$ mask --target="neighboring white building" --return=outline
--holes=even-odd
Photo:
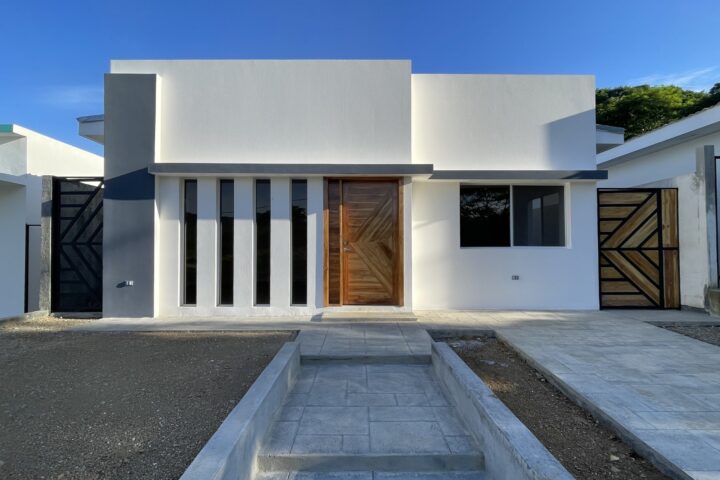
[[[476,75],[412,74],[410,61],[149,61],[113,61],[105,85],[105,116],[81,118],[81,134],[105,143],[104,316],[253,315],[314,314],[336,310],[505,309],[598,309],[596,182],[606,174],[596,169],[595,85],[593,76],[553,75]]]
[[[598,168],[608,170],[608,180],[598,183],[600,188],[650,187],[657,188],[678,188],[680,250],[680,288],[682,305],[702,309],[708,307],[708,290],[717,287],[718,278],[717,255],[717,242],[716,155],[720,155],[720,104],[635,138],[623,144],[600,153],[597,158]]]
[[[0,226],[0,266],[0,318],[19,315],[26,311],[35,311],[39,309],[41,262],[41,240],[42,176],[82,177],[103,175],[103,161],[101,157],[19,126],[11,124],[0,124]]]

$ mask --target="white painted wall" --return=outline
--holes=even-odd
[[[163,84],[160,111],[159,162],[264,163],[410,163],[410,61],[322,60],[230,60],[146,61],[116,60],[111,63],[111,73],[155,73],[161,77]]]
[[[0,318],[14,316],[22,314],[24,310],[25,246],[25,186],[0,181],[0,232],[0,264],[3,268],[0,272]]]
[[[682,143],[607,167],[609,178],[597,185],[601,188],[649,187],[660,188],[678,187],[679,201],[680,282],[682,305],[698,308],[704,308],[705,291],[710,281],[710,275],[707,239],[707,227],[704,180],[697,172],[697,149],[705,145],[715,145],[716,151],[720,151],[720,132],[713,134],[691,138]]]
[[[598,275],[596,229],[596,190],[594,183],[575,183],[567,185],[565,204],[567,247],[504,247],[460,248],[459,182],[415,182],[413,187],[412,230],[413,252],[413,305],[416,310],[431,309],[598,309]],[[521,280],[511,281],[512,275],[519,275]]]
[[[556,169],[560,170],[595,169],[595,148],[594,77],[562,75],[457,75],[413,74],[412,79],[412,141],[413,163],[433,163],[436,169],[539,170]]]

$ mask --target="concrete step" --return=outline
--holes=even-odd
[[[369,323],[402,322],[416,322],[417,318],[413,313],[407,312],[361,311],[344,311],[340,312],[324,312],[313,317],[313,321],[340,323]]]
[[[291,453],[283,454],[273,454],[261,453],[256,460],[259,471],[263,472],[286,471],[321,472],[348,471],[358,472],[367,471],[400,472],[414,471],[419,472],[432,472],[477,471],[484,468],[484,459],[481,453],[467,454],[298,454]]]
[[[409,471],[399,472],[375,471],[345,471],[323,472],[304,472],[290,471],[262,472],[255,476],[255,480],[446,480],[484,480],[487,478],[484,472],[480,470],[474,471],[460,471],[450,472],[446,471],[426,472]]]

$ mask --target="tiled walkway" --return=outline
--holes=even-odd
[[[272,477],[267,473],[259,478],[283,478],[284,472],[312,468],[344,470],[352,462],[356,466],[363,462],[369,467],[365,475],[376,474],[373,470],[443,470],[454,467],[464,470],[463,474],[482,468],[482,456],[434,378],[429,365],[367,364],[337,365],[303,365],[297,382],[277,416],[259,456],[261,469],[282,471]],[[479,478],[458,476],[445,471],[442,478]]]
[[[701,313],[669,311],[536,312],[417,312],[419,319],[417,323],[408,322],[342,325],[286,320],[254,322],[213,319],[139,321],[105,320],[94,324],[92,330],[155,330],[293,328],[301,330],[300,338],[304,355],[360,355],[427,354],[430,342],[425,328],[492,330],[569,389],[575,392],[582,401],[611,421],[628,437],[640,442],[640,449],[674,468],[676,478],[687,478],[720,480],[720,348],[650,325],[647,321],[684,322],[705,322],[715,320]],[[411,392],[371,392],[392,395],[373,397],[376,402],[387,401],[388,405],[363,405],[369,434],[367,448],[372,448],[370,424],[381,415],[379,407],[392,407],[391,398],[399,406]],[[368,392],[351,392],[352,378],[371,378],[372,366],[365,366],[362,374],[348,376],[343,405],[327,405],[323,407],[354,408],[355,394]],[[296,444],[298,435],[315,435],[300,428],[306,407],[311,414],[324,405],[309,405],[311,392],[307,392],[300,418],[288,422],[297,424],[290,450]],[[365,439],[353,438],[345,442],[344,433],[326,433],[337,436],[333,449],[365,448]],[[412,413],[430,418],[429,411],[420,409]],[[298,447],[306,444],[301,437]],[[377,407],[372,418],[371,407]]]

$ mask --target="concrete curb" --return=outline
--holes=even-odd
[[[202,449],[179,479],[184,480],[243,480],[251,478],[256,468],[256,457],[260,449],[261,443],[272,422],[274,414],[284,401],[296,378],[300,368],[300,344],[296,342],[287,342],[279,351]]]
[[[485,469],[488,478],[501,479],[555,480],[569,480],[574,478],[525,426],[493,393],[482,381],[455,353],[446,343],[432,342],[432,365],[437,378],[455,405],[461,418],[465,421],[465,425],[478,442],[485,459]]]
[[[44,317],[49,315],[49,312],[46,310],[36,310],[38,311],[28,312],[14,316],[0,318],[0,324],[4,323],[4,322],[28,320],[35,318],[39,318]]]
[[[661,472],[674,479],[692,480],[683,470],[638,437],[622,424],[577,391],[561,379],[554,375],[551,371],[535,360],[522,349],[507,338],[500,332],[496,332],[497,338],[508,346],[533,368],[542,374],[548,381],[565,395],[568,399],[588,412],[601,423],[617,434],[624,442],[639,454],[650,462]]]

